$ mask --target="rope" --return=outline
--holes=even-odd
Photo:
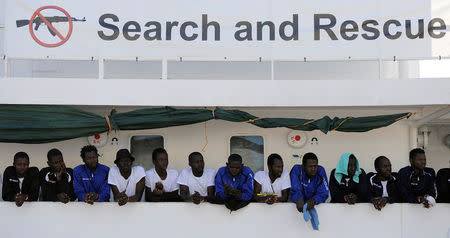
[[[395,121],[398,121],[411,116],[412,115],[414,114],[412,113],[408,113],[408,114],[399,118],[395,119]]]
[[[450,105],[445,105],[447,106],[443,106],[435,108],[429,108],[422,110],[410,113],[409,113],[406,115],[399,118],[395,119],[395,121],[398,121],[411,116],[413,115],[420,114],[418,113],[423,114],[424,112],[431,111],[438,111],[443,109],[450,108]]]
[[[239,123],[254,123],[255,121],[263,119],[264,118],[257,118],[253,119],[249,119],[248,121],[243,121]]]
[[[216,108],[210,109],[211,108],[207,108],[205,107],[206,110],[210,110],[212,113],[213,120],[214,119],[216,119],[215,114],[215,112]]]
[[[204,125],[205,140],[205,145],[203,147],[201,151],[204,152],[205,152],[205,148],[206,148],[208,144],[207,129],[206,125],[206,121],[205,120]]]
[[[343,124],[347,121],[353,117],[347,117],[347,118],[343,120],[343,121],[339,123],[337,127],[331,130],[332,131],[336,130]]]
[[[302,124],[301,126],[304,126],[314,122],[318,120],[316,119],[312,119],[314,120],[311,120]],[[290,127],[297,127],[301,125],[290,125],[292,126],[287,126]]]
[[[105,118],[109,128],[108,133],[108,134],[115,129],[114,128],[113,126],[112,126],[110,122],[109,117],[108,115],[104,115]]]
[[[419,113],[423,113],[427,111],[438,111],[443,109],[450,108],[450,105],[445,105],[447,106],[443,106],[435,108],[430,108],[418,111],[411,113],[414,115]]]

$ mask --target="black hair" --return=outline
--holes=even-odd
[[[271,168],[274,163],[275,160],[281,160],[282,162],[282,158],[279,154],[273,153],[274,154],[270,154],[268,157],[267,162],[268,167]]]
[[[238,162],[242,163],[242,157],[238,154],[231,154],[228,158],[228,163],[234,162]]]
[[[350,154],[349,158],[350,159],[348,160],[353,159],[357,161],[357,159],[355,155],[354,154]]]
[[[197,156],[201,156],[199,157],[203,158],[202,154],[199,152],[193,152],[191,153],[190,153],[188,157],[189,161],[189,163]]]
[[[419,148],[414,148],[416,149],[411,150],[409,154],[409,159],[415,159],[418,154],[425,154],[425,151],[424,150]]]
[[[92,145],[88,145],[84,146],[81,150],[80,155],[83,160],[85,159],[85,154],[88,152],[96,152],[94,153],[98,155],[98,151],[96,147]]]
[[[155,148],[157,149],[153,150],[152,155],[152,161],[156,161],[157,156],[160,154],[164,154],[168,155],[167,151],[165,149],[161,148]]]
[[[374,165],[375,169],[379,168],[381,161],[384,160],[384,159],[389,161],[390,160],[386,157],[384,156],[380,156],[376,158],[374,162]]]
[[[27,153],[23,152],[17,152],[14,156],[13,162],[16,163],[17,160],[21,158],[23,158],[27,159],[28,163],[29,161],[29,157]]]
[[[318,159],[317,157],[314,153],[310,152],[308,153],[307,153],[303,156],[302,160],[302,164],[305,165],[306,165],[307,160],[313,160],[318,161]]]
[[[56,156],[62,156],[62,155],[61,151],[55,148],[54,148],[50,150],[49,150],[47,154],[47,158],[50,163],[51,158],[55,157]]]

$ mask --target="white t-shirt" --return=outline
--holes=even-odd
[[[291,183],[290,178],[288,172],[284,171],[283,171],[282,175],[278,178],[277,178],[272,184],[269,176],[269,172],[265,171],[260,171],[255,174],[254,178],[262,187],[261,192],[262,194],[267,193],[276,193],[278,197],[282,197],[282,195],[281,191],[291,187]]]
[[[387,182],[389,181],[381,181],[382,186],[383,188],[383,192],[382,197],[389,197],[387,190]]]
[[[153,168],[147,171],[146,172],[145,185],[153,191],[157,182],[161,182],[163,185],[163,191],[166,192],[171,192],[175,191],[179,189],[179,185],[177,183],[178,174],[177,170],[168,168],[167,171],[167,176],[165,180],[162,180],[157,173],[155,169],[156,168]]]
[[[195,191],[199,192],[201,196],[207,196],[207,187],[216,185],[214,183],[215,175],[215,171],[211,169],[205,168],[201,177],[195,177],[192,172],[192,168],[184,168],[179,176],[177,182],[180,185],[184,185],[189,187],[189,191],[191,195],[194,194]]]
[[[121,175],[118,166],[114,166],[110,168],[108,176],[108,182],[110,185],[114,185],[118,188],[119,192],[124,192],[122,191],[126,190],[126,195],[130,197],[134,196],[136,192],[136,185],[144,176],[145,178],[145,170],[140,166],[136,166],[132,167],[131,173],[127,180]]]

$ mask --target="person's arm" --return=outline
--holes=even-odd
[[[326,174],[324,175],[319,175],[322,176],[322,181],[316,191],[316,195],[312,196],[315,200],[315,205],[322,203],[324,203],[327,199],[329,195],[328,181],[327,180]]]
[[[113,198],[116,203],[119,199],[120,195],[120,193],[116,185],[110,184],[111,189],[113,193]]]
[[[145,201],[147,202],[151,202],[152,191],[150,187],[145,186]]]
[[[101,185],[98,196],[97,202],[109,202],[110,198],[110,187],[108,183],[107,177],[106,175]]]
[[[82,179],[82,175],[80,174],[80,170],[81,168],[77,169],[75,169],[73,175],[74,175],[73,182],[74,192],[78,199],[78,201],[85,201],[85,197],[87,193],[83,185]]]
[[[222,175],[221,170],[219,170],[215,178],[215,186],[216,194],[224,200],[228,199],[227,198],[227,195],[225,195],[225,191],[224,184],[222,182]]]
[[[368,193],[369,193],[367,177],[365,171],[361,169],[362,172],[361,173],[359,176],[359,184],[357,192],[357,202],[359,203],[363,203],[368,202],[368,197],[369,197]]]
[[[66,203],[72,199],[73,195],[70,190],[71,190],[71,182],[69,182],[69,176],[66,172],[68,171],[63,171],[58,181],[58,176],[55,185],[55,190],[56,200]],[[72,198],[71,196],[72,194]]]
[[[192,200],[190,194],[189,187],[185,185],[180,184],[179,187],[180,185],[180,195],[183,201],[187,202],[191,202]]]
[[[403,202],[414,203],[419,203],[416,196],[410,190],[410,188],[408,176],[405,172],[401,171],[398,175],[399,179],[399,189],[401,197],[403,201]]]
[[[73,171],[71,168],[68,172],[67,170],[68,173],[71,178],[67,188],[66,193],[69,197],[70,202],[71,201],[75,201],[77,198],[77,197],[74,192],[74,182]]]
[[[388,185],[388,192],[389,197],[387,198],[387,202],[390,203],[394,203],[401,202],[401,197],[399,189],[399,181],[398,179],[394,179],[391,183],[391,188],[390,190]],[[388,184],[389,186],[389,183]]]
[[[170,192],[163,192],[162,195],[157,195],[152,192],[150,188],[146,187],[146,201],[151,202],[174,202],[181,201],[179,194],[178,195],[179,190],[177,190]]]
[[[9,168],[7,168],[4,173],[3,176],[2,197],[4,201],[15,201],[16,192],[14,188],[14,184],[10,181],[9,180],[12,176]]]
[[[257,195],[261,193],[262,188],[261,184],[259,184],[255,179],[254,184],[254,200],[257,202],[259,202],[263,203],[267,200],[265,199],[267,198],[263,197]]]
[[[446,176],[445,175],[445,171],[446,170],[442,169],[438,171],[436,178],[436,182],[438,197],[439,198],[438,202],[441,202],[450,201],[450,192],[448,184],[448,180]]]
[[[176,191],[168,192],[163,192],[163,194],[161,196],[162,201],[169,202],[176,202],[181,201],[181,199],[179,195],[179,190],[174,190]]]
[[[28,179],[30,179],[30,185],[28,193],[28,201],[37,201],[39,197],[39,191],[40,187],[39,178],[39,170],[35,167],[31,167],[27,172],[29,176]]]
[[[129,201],[132,202],[139,202],[141,201],[145,186],[145,177],[142,177],[140,181],[136,184],[135,195],[131,197],[129,197]]]
[[[329,188],[331,197],[333,202],[338,203],[346,203],[345,199],[344,198],[345,194],[344,193],[339,187],[339,183],[336,179],[334,175],[334,171],[335,173],[334,169],[330,175],[329,186]]]
[[[254,187],[254,177],[253,172],[249,171],[248,177],[242,187],[241,195],[242,194],[240,201],[241,200],[248,201],[252,199],[253,195]]]
[[[281,191],[282,195],[281,197],[277,199],[277,202],[287,202],[289,198],[290,190],[290,188],[286,188],[288,189],[285,189]]]
[[[187,175],[189,170],[183,169],[179,176],[177,180],[178,185],[179,185],[180,192],[180,196],[183,201],[187,202],[191,202],[192,200],[189,189]]]
[[[208,186],[207,189],[207,198],[213,198],[215,193],[215,187],[214,185],[212,186]]]
[[[298,166],[294,166],[291,171],[290,174],[291,186],[290,191],[291,201],[297,204],[301,205],[303,204],[299,204],[299,202],[304,203],[304,196],[302,187],[303,187],[299,178],[301,168]]]
[[[429,172],[431,175],[431,179],[428,180],[427,189],[426,194],[433,197],[434,198],[436,198],[435,181],[436,181],[435,177],[436,178],[434,169],[430,168]]]

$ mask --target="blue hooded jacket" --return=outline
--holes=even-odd
[[[291,183],[290,195],[293,202],[296,203],[297,199],[300,198],[305,202],[311,198],[314,198],[316,202],[315,205],[325,202],[329,195],[329,192],[327,176],[324,168],[319,165],[315,176],[309,179],[306,174],[301,165],[295,165],[292,169],[290,173]]]
[[[224,183],[232,185],[234,189],[240,190],[242,194],[241,200],[246,201],[251,200],[253,196],[254,186],[253,182],[254,178],[252,170],[248,167],[244,166],[241,171],[236,177],[232,177],[227,167],[223,167],[219,169],[216,175],[215,180],[215,185],[216,195],[220,196],[222,199],[227,200],[232,197],[225,195]]]

